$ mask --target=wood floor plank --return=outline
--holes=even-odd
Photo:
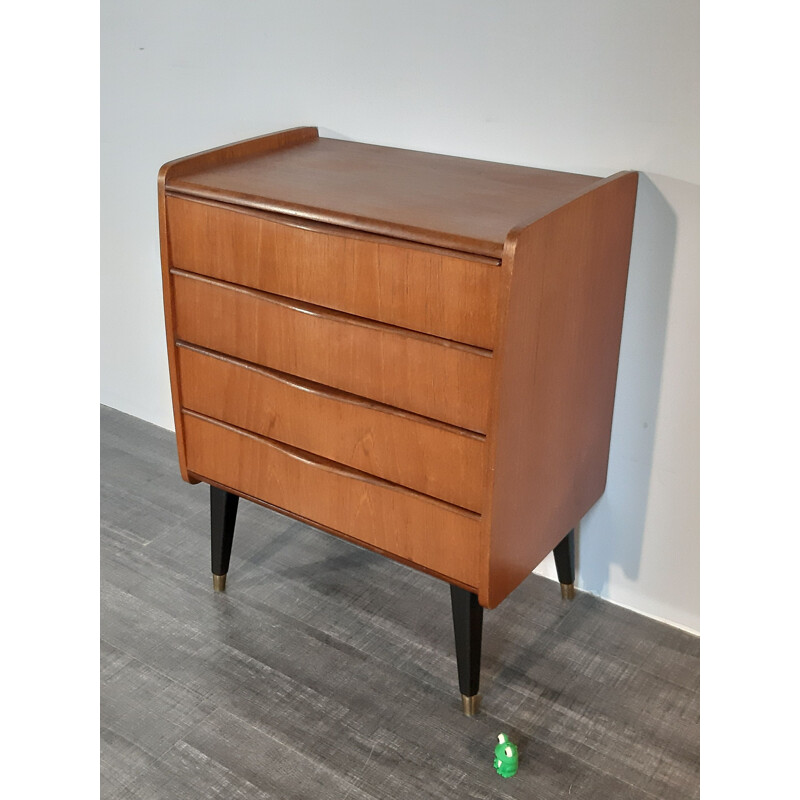
[[[203,798],[207,800],[279,800],[280,795],[264,792],[239,775],[183,742],[179,742],[132,783],[116,794],[104,800],[180,800],[192,798]]]
[[[307,737],[285,741],[264,726],[253,726],[221,707],[188,734],[186,740],[191,747],[244,778],[253,785],[273,796],[284,798],[318,798],[337,793],[339,797],[349,796],[350,800],[373,800],[375,796],[365,792],[317,757],[313,750],[309,751]]]
[[[113,651],[118,668],[101,670],[103,685],[103,695],[101,703],[101,779],[108,790],[119,790],[128,785],[180,740],[186,731],[209,714],[215,708],[201,696],[132,657],[123,655],[115,648],[103,642],[103,657]]]
[[[574,603],[561,600],[557,584],[533,575],[496,610],[485,613],[482,682],[484,712],[470,720],[460,713],[447,585],[250,503],[241,502],[226,594],[211,590],[207,486],[190,486],[180,481],[173,434],[112,410],[102,409],[101,518],[101,792],[106,800],[165,798],[329,798],[338,800],[471,798],[667,800],[699,796],[699,639],[580,592]],[[492,770],[493,746],[500,731],[508,732],[520,748],[520,772],[506,781]]]

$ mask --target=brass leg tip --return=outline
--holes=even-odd
[[[561,583],[561,595],[562,599],[569,600],[574,599],[575,595],[575,589],[573,583],[567,584]]]
[[[221,592],[225,591],[226,583],[226,574],[220,575],[213,574],[213,586],[215,591]]]
[[[462,694],[462,705],[464,716],[475,716],[479,710],[481,697],[480,694],[469,696]]]

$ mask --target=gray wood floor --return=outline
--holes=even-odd
[[[557,584],[533,575],[497,609],[485,613],[482,680],[483,711],[472,720],[461,715],[447,585],[247,502],[241,502],[226,594],[212,592],[208,535],[208,488],[181,482],[172,433],[105,407],[102,411],[101,552],[101,782],[103,798],[226,798],[330,798],[351,800],[419,798],[693,798],[699,796],[699,639],[582,593],[573,602],[561,601]],[[520,768],[516,777],[504,780],[492,770],[493,749],[498,732],[506,732],[519,744]]]

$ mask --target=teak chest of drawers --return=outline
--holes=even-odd
[[[245,497],[443,579],[451,585],[460,688],[467,714],[477,709],[482,610],[497,605],[553,550],[564,595],[571,596],[574,575],[572,529],[604,491],[637,181],[635,171],[603,179],[322,138],[308,126],[249,140],[170,162],[159,173],[159,209],[167,339],[180,468],[184,480],[211,485],[212,570],[216,589],[224,589],[239,496]]]

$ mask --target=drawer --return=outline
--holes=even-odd
[[[391,327],[320,308],[290,302],[275,296],[172,270],[175,338],[473,431],[486,433],[492,364],[490,352]]]
[[[481,510],[486,444],[483,437],[387,407],[341,392],[188,346],[176,348],[182,406],[191,410],[402,485],[473,511]]]
[[[243,212],[174,197],[166,198],[172,266],[189,271],[433,335],[489,349],[494,348],[500,270],[497,261],[478,256],[454,255],[445,250],[396,244],[391,240],[313,223],[311,230],[276,221],[276,216]]]
[[[217,422],[184,411],[183,422],[188,470],[199,477],[227,486],[407,560],[473,587],[478,587],[480,520],[478,516],[322,460],[318,460],[308,454]]]

